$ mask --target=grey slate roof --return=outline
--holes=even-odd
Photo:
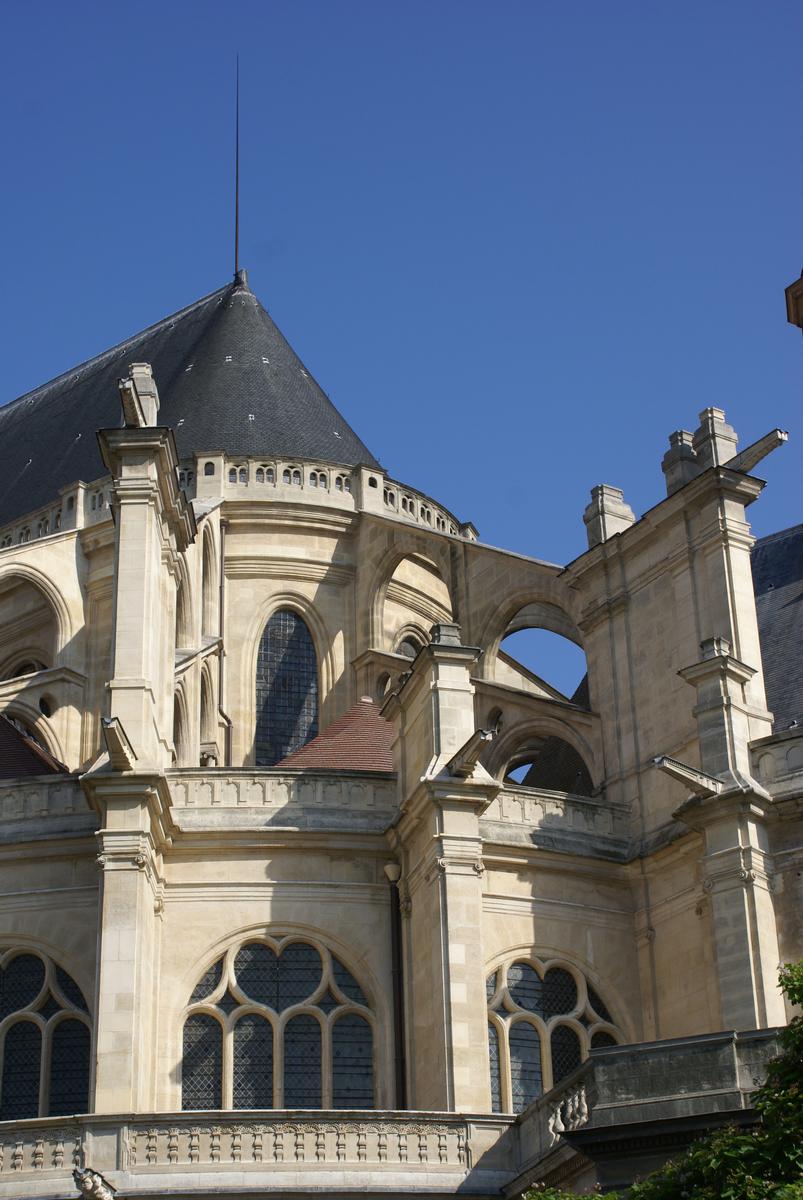
[[[131,362],[151,362],[160,395],[159,423],[174,427],[179,454],[183,458],[197,451],[225,451],[233,455],[316,459],[348,466],[363,464],[378,467],[378,462],[313,379],[248,286],[243,271],[235,281],[0,409],[0,526],[54,500],[60,488],[80,479],[91,480],[105,474],[95,435],[98,429],[122,424],[117,383]]]
[[[751,559],[768,708],[774,715],[774,728],[776,732],[788,729],[794,720],[803,723],[803,524],[759,539],[752,549]]]

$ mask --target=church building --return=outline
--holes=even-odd
[[[721,408],[709,407],[652,453],[665,478],[652,508],[637,518],[616,486],[594,485],[584,515],[589,549],[558,565],[484,544],[476,527],[435,498],[390,477],[295,354],[240,272],[222,288],[0,409],[0,1200],[310,1197],[517,1196],[538,1181],[575,1189],[626,1186],[712,1127],[752,1121],[751,1096],[789,1016],[776,982],[779,963],[802,957],[803,525],[755,541],[746,512],[766,486],[756,471],[787,436],[776,428],[743,447]],[[576,692],[564,694],[508,652],[504,639],[523,629],[545,629],[582,649],[587,671]],[[803,314],[803,284],[789,288],[790,320]]]

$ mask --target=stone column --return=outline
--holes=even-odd
[[[475,734],[473,692],[469,673],[480,651],[461,645],[457,625],[434,626],[432,643],[419,654],[399,692],[389,701],[384,714],[395,718],[405,756],[398,756],[402,817],[392,836],[403,863],[407,978],[406,983],[410,1077],[408,1093],[411,1108],[470,1112],[490,1111],[484,952],[482,942],[482,847],[478,818],[499,788],[478,763],[464,764],[459,755]]]

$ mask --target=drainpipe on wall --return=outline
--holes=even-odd
[[[394,1070],[396,1089],[396,1109],[405,1111],[407,1107],[406,1084],[406,1065],[404,1027],[402,937],[402,923],[399,891],[397,886],[401,873],[401,868],[396,862],[385,864],[384,870],[390,885],[391,972],[393,1007],[394,1049]]]

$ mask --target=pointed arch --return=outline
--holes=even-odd
[[[451,594],[451,562],[449,541],[438,534],[428,534],[424,531],[398,527],[394,525],[391,544],[374,559],[372,571],[370,557],[365,566],[366,589],[360,588],[361,602],[358,610],[367,614],[368,624],[367,634],[369,647],[376,648],[382,647],[382,615],[388,587],[392,577],[401,562],[407,558],[422,558],[432,563]],[[450,605],[455,608],[452,596]]]
[[[179,687],[174,694],[173,717],[173,742],[176,767],[187,765],[190,729],[186,704],[183,688]]]

